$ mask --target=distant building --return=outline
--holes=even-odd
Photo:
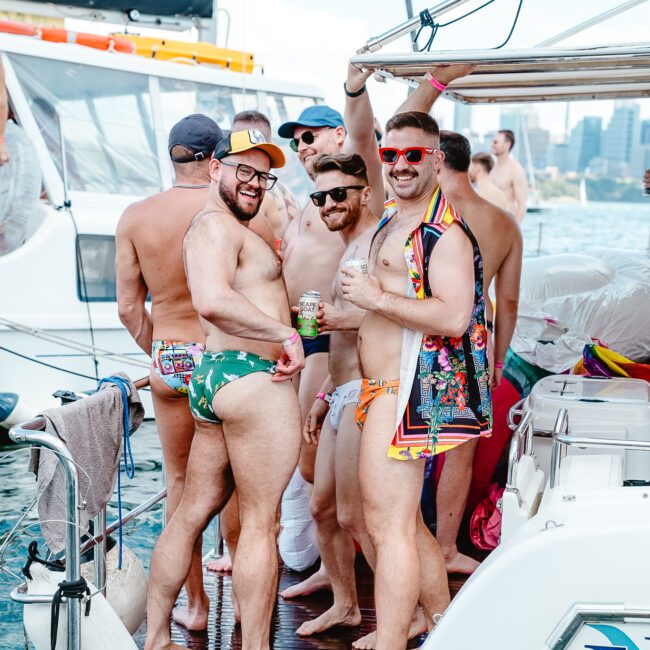
[[[562,174],[563,174],[569,171],[569,143],[552,143],[548,149],[548,163],[551,167],[555,167]]]
[[[470,105],[456,102],[454,105],[454,131],[462,134],[466,136],[472,132],[472,106]]]
[[[539,114],[533,106],[512,108],[502,108],[500,114],[500,129],[508,129],[514,132],[516,142],[514,155],[526,168],[543,169],[547,166],[548,162],[547,156],[550,138],[550,132],[540,127]]]
[[[644,120],[640,122],[640,145],[650,145],[650,120]]]
[[[638,148],[640,144],[639,103],[629,101],[616,101],[614,113],[602,138],[601,156],[612,164],[612,168],[618,167],[622,170],[628,169],[628,173],[632,173],[632,161],[639,158]]]
[[[589,166],[591,161],[599,156],[601,152],[602,118],[598,117],[588,116],[582,119],[575,127],[571,133],[569,140],[569,158],[568,163],[570,171],[583,172]]]

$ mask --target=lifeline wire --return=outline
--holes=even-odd
[[[122,397],[123,413],[123,434],[124,456],[124,467],[127,478],[132,479],[135,474],[135,469],[130,439],[129,409],[127,388],[130,388],[130,382],[119,376],[112,376],[110,377],[101,379],[98,385],[98,389],[103,384],[112,384],[116,386],[120,389]],[[119,524],[118,529],[119,546],[118,563],[118,569],[121,570],[122,566],[122,546],[123,542],[122,517],[121,484],[121,467],[118,466],[117,480],[118,502],[118,520]]]
[[[496,0],[487,0],[487,2],[459,17],[445,23],[436,23],[429,11],[426,9],[420,12],[420,27],[414,39],[414,43],[416,43],[422,31],[426,27],[431,28],[431,33],[425,45],[417,50],[419,52],[430,51],[436,36],[440,28],[449,26],[466,18],[486,7]],[[519,5],[512,25],[509,33],[505,41],[492,49],[501,49],[508,43],[516,27],[523,3],[523,0],[519,0]]]

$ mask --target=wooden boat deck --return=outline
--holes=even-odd
[[[272,623],[271,638],[271,647],[278,650],[349,650],[353,641],[372,631],[376,622],[375,618],[372,574],[362,557],[359,554],[356,567],[359,602],[363,618],[362,624],[356,628],[336,628],[326,633],[307,638],[296,637],[295,631],[302,623],[321,614],[330,606],[332,599],[331,592],[321,591],[303,598],[287,601],[278,596]],[[235,650],[241,648],[241,630],[235,625],[230,597],[232,577],[205,572],[206,589],[211,599],[208,630],[203,633],[191,633],[177,626],[172,625],[172,638],[174,642],[195,650]],[[297,573],[281,567],[279,591],[299,582],[309,575],[313,570],[302,573]],[[459,576],[450,580],[451,594],[456,594],[465,580]],[[135,637],[139,648],[143,648],[145,631],[144,624]],[[424,640],[424,636],[412,640],[408,648],[418,648]]]

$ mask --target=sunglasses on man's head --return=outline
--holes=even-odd
[[[301,140],[305,145],[310,145],[314,143],[315,137],[318,133],[318,131],[315,133],[311,131],[306,131],[301,134],[299,138],[295,138],[295,137],[290,140],[290,147],[294,152],[298,152],[299,147]]]
[[[347,197],[347,190],[360,190],[365,188],[367,186],[361,185],[353,185],[351,186],[342,186],[333,188],[327,191],[318,191],[310,194],[310,197],[315,206],[322,207],[325,205],[328,194],[336,204],[345,201]]]
[[[420,147],[409,147],[404,149],[400,149],[388,147],[379,147],[379,155],[382,163],[393,165],[397,163],[400,156],[403,156],[406,162],[411,165],[421,164],[425,154],[431,154],[435,152],[435,149]]]

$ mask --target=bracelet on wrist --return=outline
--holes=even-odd
[[[352,98],[360,96],[364,93],[366,92],[366,85],[364,84],[361,88],[360,90],[353,92],[349,91],[347,87],[346,83],[345,81],[343,85],[346,96]]]
[[[284,348],[290,347],[290,346],[295,344],[299,339],[300,338],[298,333],[295,329],[292,334],[290,338],[286,338],[281,342]]]
[[[324,392],[319,392],[315,395],[317,399],[321,399],[329,404],[331,401],[331,396],[328,394]]]
[[[494,366],[497,369],[501,369],[504,367],[504,363],[502,362],[496,362],[495,361]]]
[[[426,73],[425,78],[433,87],[441,93],[444,92],[447,86],[439,81],[429,73]]]

